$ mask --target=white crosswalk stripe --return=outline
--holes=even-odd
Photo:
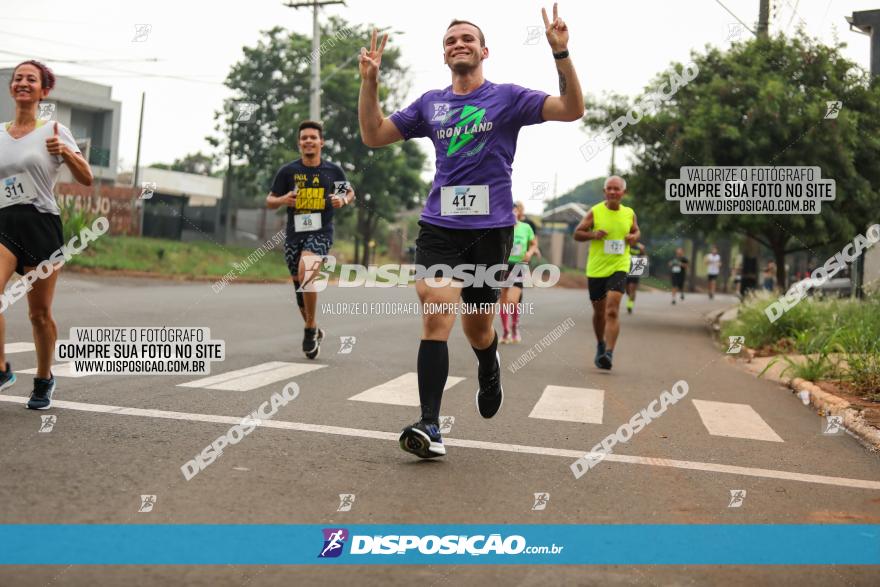
[[[529,415],[530,418],[598,424],[602,424],[604,405],[604,390],[596,389],[548,385],[545,389]]]
[[[326,367],[327,365],[295,363],[273,361],[242,369],[228,372],[177,385],[183,387],[235,391],[248,391],[268,385]]]
[[[366,390],[347,399],[348,400],[406,406],[420,406],[417,373],[410,372],[396,378]],[[448,376],[444,390],[447,390],[465,379],[461,377]]]
[[[598,389],[547,385],[527,417],[537,419],[602,425],[604,416],[604,390]],[[750,405],[693,399],[693,403],[707,432],[714,436],[775,442],[785,442]],[[272,361],[178,384],[179,387],[234,391],[250,391],[327,367],[323,364]],[[360,392],[348,398],[353,401],[413,407],[420,406],[417,373],[407,372],[395,378]],[[62,362],[51,367],[53,375],[60,378],[82,378],[90,375],[72,373],[73,362]],[[22,353],[35,350],[33,343],[21,342],[5,344],[6,353]],[[464,377],[448,376],[445,391],[463,381]],[[17,370],[18,374],[36,374],[36,368]]]
[[[25,342],[18,342],[14,343],[6,343],[4,347],[5,354],[12,354],[26,352],[35,351],[35,346],[33,343]]]
[[[71,378],[79,378],[88,376],[88,374],[76,373],[73,372],[73,361],[69,362],[61,363],[51,366],[51,373],[54,377]],[[22,370],[18,373],[27,374],[36,374],[37,370],[35,367],[31,369]]]
[[[750,405],[744,404],[699,400],[692,400],[709,435],[776,442],[784,442]]]

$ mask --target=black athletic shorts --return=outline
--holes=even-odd
[[[447,265],[453,268],[464,264],[490,267],[497,264],[507,267],[507,260],[512,249],[513,233],[513,226],[483,229],[450,229],[419,221],[420,229],[416,242],[415,263],[428,269],[433,265]],[[499,300],[500,289],[485,285],[479,286],[462,287],[462,301],[467,304],[495,303]],[[506,269],[493,276],[496,280],[501,281],[507,278]],[[436,276],[443,276],[438,270]]]
[[[524,278],[522,276],[513,278],[512,285],[513,287],[517,287],[523,290],[524,284]],[[508,263],[508,271],[509,271],[508,275],[512,274],[516,265],[521,263],[517,263]],[[527,264],[523,263],[522,264],[527,267]]]
[[[33,204],[17,204],[0,209],[0,244],[8,249],[17,259],[15,271],[21,275],[26,273],[25,267],[35,267],[52,256],[63,244],[63,233],[60,215],[41,212]]]
[[[640,282],[640,276],[627,275],[626,280],[625,279],[626,284],[634,283],[637,284]]]
[[[718,276],[718,274],[708,274],[707,277],[708,280],[711,281],[717,280]]]
[[[683,271],[679,273],[671,273],[671,280],[672,286],[678,289],[683,289],[685,281],[685,272]]]
[[[623,293],[625,288],[624,286],[627,273],[624,271],[618,271],[607,277],[598,278],[594,277],[588,277],[588,282],[589,296],[592,303],[604,299],[609,291],[614,291]]]

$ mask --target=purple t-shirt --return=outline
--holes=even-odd
[[[520,127],[543,122],[541,109],[548,94],[511,84],[495,84],[485,80],[479,88],[467,95],[454,95],[451,87],[427,92],[406,108],[393,114],[390,118],[405,139],[430,137],[436,150],[436,173],[421,219],[430,224],[453,229],[475,229],[513,226],[516,222],[512,209],[513,204],[511,172]],[[441,216],[441,187],[489,185],[489,214]]]

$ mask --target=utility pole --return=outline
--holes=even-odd
[[[133,176],[133,187],[141,189],[141,195],[143,191],[139,183],[140,173],[139,175],[143,122],[145,103],[145,92],[142,92],[142,96],[137,144],[136,158]],[[146,205],[146,201],[140,197],[135,204],[136,213],[138,214],[138,226],[139,236],[143,236],[144,213]],[[137,211],[137,203],[140,203],[140,209]]]
[[[223,244],[227,244],[229,238],[230,214],[232,191],[233,157],[233,145],[236,114],[235,102],[233,104],[233,110],[230,117],[228,137],[227,162],[227,168],[224,180],[223,191],[216,216],[215,233],[219,241]]]
[[[319,21],[319,8],[326,5],[337,4],[345,4],[345,0],[310,0],[312,1],[288,2],[285,6],[293,8],[300,8],[311,7],[313,11],[313,27],[311,61],[309,116],[312,121],[321,121],[321,88],[320,65],[320,55],[321,33]]]
[[[854,12],[851,16],[845,17],[851,29],[870,36],[871,49],[870,68],[872,76],[876,77],[880,76],[880,9],[866,11]],[[853,286],[853,294],[860,298],[864,296],[863,288],[865,273],[865,259],[869,251],[865,251],[856,261],[854,265]]]
[[[769,35],[769,6],[770,0],[760,0],[759,11],[759,16],[756,34],[758,38],[766,39]]]
[[[743,239],[741,252],[742,256],[740,292],[743,297],[750,291],[758,287],[760,274],[759,261],[760,245],[754,238],[747,236]],[[767,39],[769,35],[769,17],[770,13],[769,6],[770,0],[759,0],[759,16],[755,34],[758,39]],[[778,287],[784,290],[787,284],[779,282]],[[777,269],[777,275],[784,272],[784,266]]]

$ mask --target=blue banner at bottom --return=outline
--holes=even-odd
[[[181,565],[450,564],[707,565],[880,565],[880,525],[517,525],[141,525],[0,525],[0,565]]]

